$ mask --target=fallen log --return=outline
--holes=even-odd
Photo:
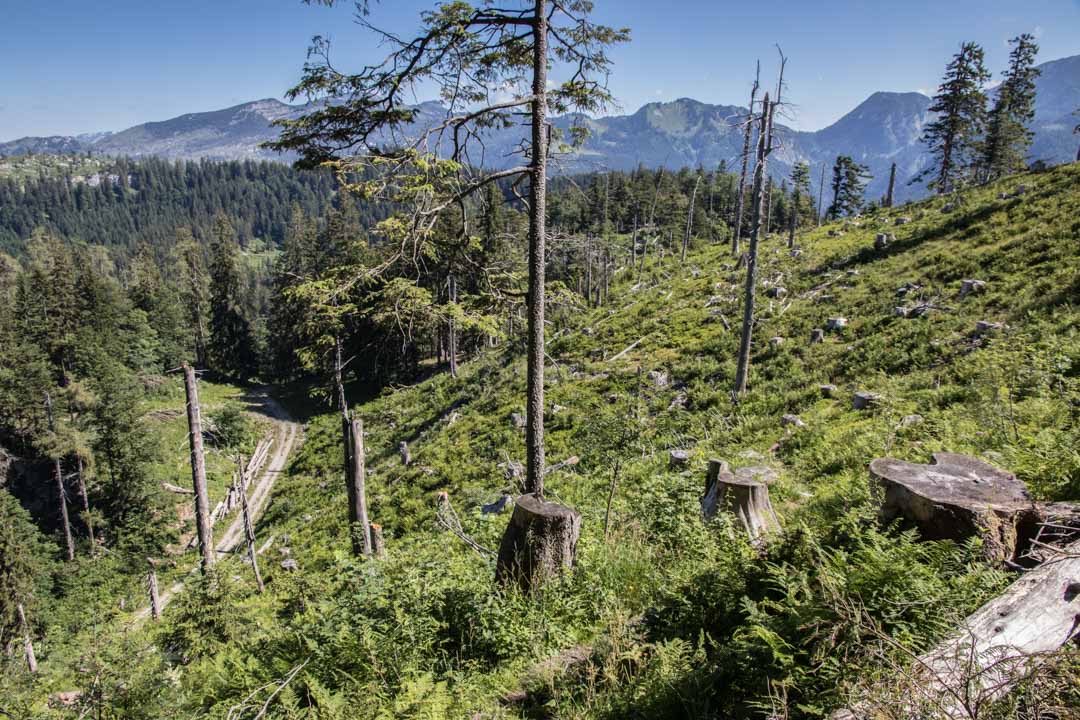
[[[990,601],[966,619],[959,631],[929,652],[914,659],[910,668],[899,673],[906,679],[902,687],[885,693],[870,687],[858,693],[855,704],[832,714],[833,720],[851,720],[882,717],[955,718],[976,718],[985,716],[990,704],[1008,695],[1021,680],[1035,671],[1047,656],[1080,636],[1080,540],[1057,551],[1053,559],[1024,574],[1001,595]]]

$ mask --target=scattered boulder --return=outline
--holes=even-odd
[[[769,344],[771,348],[775,349],[782,345],[785,338],[777,336],[770,339]]]
[[[875,250],[882,250],[888,247],[891,243],[895,242],[895,235],[888,233],[878,233],[875,237],[874,246]]]
[[[688,451],[680,449],[674,449],[669,452],[669,469],[680,469],[689,466],[690,456]]]
[[[879,404],[883,397],[879,394],[871,392],[862,391],[854,393],[852,405],[855,410],[868,410]]]
[[[904,415],[899,424],[899,428],[908,428],[922,423],[924,419],[921,415],[917,414]]]
[[[805,427],[805,423],[800,419],[798,415],[790,414],[784,414],[781,420],[783,426],[790,426],[798,428],[801,427]]]
[[[959,295],[962,298],[970,294],[981,292],[985,289],[986,283],[985,281],[973,279],[963,279]]]
[[[779,286],[775,286],[767,289],[765,293],[767,297],[774,298],[778,299],[783,297],[788,293],[785,287]]]
[[[298,563],[295,559],[289,558],[284,560],[280,563],[280,567],[284,570],[291,572],[298,571],[299,567]]]
[[[811,336],[810,340],[811,344],[820,343],[824,342],[824,330],[820,328],[814,328],[811,332]]]
[[[1038,513],[1025,485],[1012,474],[970,456],[951,453],[934,453],[930,465],[915,464],[891,458],[876,458],[870,465],[870,475],[884,492],[881,516],[886,523],[900,518],[916,526],[924,539],[963,541],[976,536],[982,539],[984,557],[993,563],[1012,561],[1022,549],[1018,544],[1026,530],[1023,526],[1037,523]]]
[[[908,224],[912,222],[912,218],[904,216],[906,217],[900,217],[895,220],[894,223],[897,226],[902,226]]]
[[[827,318],[825,329],[831,331],[839,331],[845,328],[848,324],[848,319],[843,317]]]
[[[836,385],[830,384],[823,384],[819,386],[819,390],[823,398],[832,398],[836,396],[838,389]]]
[[[511,414],[510,419],[512,427],[516,429],[524,429],[526,425],[526,419],[525,415],[516,412]]]

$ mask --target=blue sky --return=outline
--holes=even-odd
[[[710,103],[745,104],[756,58],[762,58],[764,78],[773,78],[777,42],[789,57],[789,99],[795,103],[791,124],[804,129],[818,129],[836,120],[876,90],[932,92],[950,55],[962,40],[976,40],[986,47],[989,67],[997,74],[1005,64],[1008,38],[1024,31],[1038,35],[1043,61],[1080,53],[1080,0],[708,0],[595,0],[597,20],[631,28],[634,42],[614,50],[615,69],[610,84],[624,111],[632,112],[646,102],[691,97]],[[98,4],[77,0],[0,0],[0,138],[122,129],[141,122],[219,108],[263,97],[280,97],[298,78],[310,36],[320,34],[333,37],[337,62],[344,68],[379,57],[383,50],[352,22],[351,5],[332,8],[305,5],[296,0],[111,0]],[[431,0],[383,0],[372,12],[375,23],[404,33],[415,27],[418,10],[431,7]]]

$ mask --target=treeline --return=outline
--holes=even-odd
[[[215,216],[220,212],[229,217],[244,248],[256,239],[275,247],[283,241],[292,206],[298,205],[308,213],[318,215],[327,208],[335,192],[335,179],[327,172],[295,170],[283,164],[263,161],[170,161],[157,158],[133,159],[120,158],[110,162],[95,178],[76,178],[66,173],[42,173],[39,177],[21,182],[12,177],[0,179],[0,250],[18,255],[35,228],[45,228],[65,238],[80,239],[88,243],[129,250],[141,243],[159,247],[170,244],[178,226],[189,227],[197,238],[208,240]],[[381,218],[374,212],[362,220],[374,223]]]

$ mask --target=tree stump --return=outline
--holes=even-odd
[[[852,402],[853,409],[858,410],[868,410],[879,404],[882,400],[882,396],[876,393],[868,392],[858,392],[853,395]]]
[[[843,317],[827,318],[826,325],[826,330],[838,332],[847,327],[848,323],[848,319]]]
[[[811,330],[811,335],[810,342],[813,344],[820,343],[824,342],[824,330],[819,328],[815,328]]]
[[[382,527],[379,523],[370,523],[370,541],[372,552],[375,557],[380,559],[385,557],[385,542]]]
[[[832,384],[823,384],[819,386],[819,391],[823,398],[833,398],[837,394],[838,390],[837,386]]]
[[[727,463],[721,460],[714,459],[709,462],[707,477],[706,492],[701,501],[703,516],[707,521],[722,511],[734,513],[752,541],[757,541],[765,535],[779,529],[779,522],[772,508],[767,485],[749,477],[736,475],[731,472]]]
[[[504,585],[515,581],[524,592],[534,591],[547,580],[573,567],[581,525],[581,516],[571,508],[555,503],[548,502],[535,494],[526,494],[518,498],[508,526],[503,536],[497,556],[496,580]]]
[[[689,465],[690,456],[688,451],[680,449],[674,449],[669,452],[669,469],[679,469]]]
[[[398,450],[403,466],[410,466],[412,459],[410,450],[406,441],[400,441],[398,445]]]
[[[962,541],[974,536],[982,538],[986,560],[993,562],[1011,561],[1016,558],[1033,531],[1038,519],[1036,507],[1025,486],[1014,475],[972,457],[951,453],[934,453],[931,465],[920,465],[889,458],[878,458],[870,464],[871,477],[885,490],[880,516],[886,522],[901,518],[916,526],[924,539]]]

